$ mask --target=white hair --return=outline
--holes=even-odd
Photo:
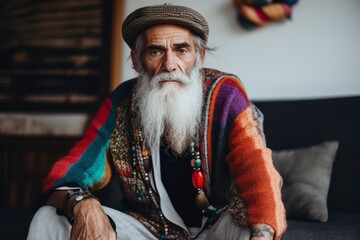
[[[201,71],[201,67],[200,54],[197,54],[197,59],[195,64],[189,74],[176,72],[162,73],[156,75],[150,79],[145,71],[140,72],[135,92],[135,103],[140,112],[139,118],[148,147],[152,148],[160,145],[161,138],[163,135],[170,145],[177,153],[181,153],[189,146],[190,142],[196,138],[200,127],[203,96],[202,86],[203,78]],[[167,83],[160,88],[160,82],[169,79],[177,81],[179,84]]]

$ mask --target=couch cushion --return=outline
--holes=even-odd
[[[342,97],[321,99],[266,101],[261,101],[254,102],[258,108],[262,111],[265,117],[264,122],[264,126],[265,134],[268,146],[274,150],[288,149],[300,147],[306,147],[331,139],[336,139],[340,143],[336,158],[333,167],[331,180],[328,197],[328,207],[329,211],[338,212],[355,212],[360,213],[360,188],[358,184],[360,181],[360,159],[359,155],[360,143],[359,139],[360,133],[360,96]]]
[[[325,223],[306,221],[288,220],[288,228],[281,239],[284,240],[312,240],[319,240],[323,239],[328,240],[336,240],[340,239],[353,240],[360,240],[360,214],[352,213],[331,213],[327,222]]]
[[[322,221],[323,222],[327,221],[328,216],[327,201],[328,189],[329,189],[332,166],[335,158],[339,143],[336,141],[329,141],[311,147],[278,151],[273,151],[273,158],[275,166],[283,178],[283,186],[282,190],[283,200],[288,217],[298,217],[306,219]]]

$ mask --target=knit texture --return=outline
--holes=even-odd
[[[275,240],[279,238],[281,233],[286,230],[286,223],[285,210],[281,200],[281,193],[279,190],[282,184],[282,180],[279,174],[275,169],[272,162],[271,150],[266,147],[264,140],[259,134],[257,125],[253,118],[253,108],[247,108],[234,120],[229,136],[229,147],[230,151],[226,158],[231,173],[234,179],[235,184],[240,188],[240,195],[247,204],[248,208],[249,224],[260,223],[266,223],[276,230]]]
[[[155,25],[164,24],[173,24],[181,26],[187,28],[197,35],[206,43],[208,38],[209,31],[209,27],[204,17],[198,12],[188,7],[168,4],[161,5],[157,5],[140,8],[131,13],[124,21],[122,27],[122,34],[125,41],[132,50],[135,45],[135,41],[138,35],[145,29]]]
[[[280,194],[281,179],[272,164],[271,152],[266,146],[260,128],[255,120],[253,108],[239,79],[233,75],[210,69],[204,69],[204,98],[202,122],[200,133],[200,149],[202,160],[202,167],[205,178],[205,185],[204,190],[211,204],[219,210],[229,207],[229,211],[235,214],[234,221],[238,224],[248,226],[253,223],[266,223],[274,228],[277,240],[286,228],[285,213]],[[132,112],[131,104],[132,98],[132,90],[136,80],[124,82],[105,102],[97,115],[86,132],[83,139],[72,149],[68,155],[55,164],[49,175],[45,180],[43,190],[47,191],[62,185],[75,184],[85,189],[105,186],[110,175],[107,165],[106,153],[110,145],[112,156],[112,163],[116,170],[127,201],[132,203],[129,213],[143,223],[155,236],[159,236],[159,217],[155,207],[151,202],[147,188],[142,187],[145,180],[141,173],[136,174],[136,179],[132,179],[132,171],[139,171],[133,167],[130,148],[133,138],[132,131],[133,127],[130,119]],[[173,224],[169,223],[169,232],[182,236],[186,236],[186,232]],[[132,187],[135,180],[137,188]],[[155,201],[160,201],[158,195]]]
[[[95,186],[97,184],[104,184],[104,182],[109,180],[111,175],[110,166],[106,164],[106,152],[109,144],[110,136],[115,126],[116,110],[116,104],[126,89],[124,83],[124,87],[116,89],[109,97],[105,99],[97,114],[88,127],[81,141],[78,142],[70,151],[67,155],[55,163],[50,172],[43,182],[43,187],[42,191],[46,192],[54,188],[66,185],[74,185],[82,187],[84,189],[88,189]]]

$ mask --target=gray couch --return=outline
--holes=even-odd
[[[360,153],[360,96],[348,97],[308,100],[254,102],[265,115],[264,128],[268,146],[274,150],[274,163],[278,168],[284,179],[283,197],[288,214],[288,228],[282,239],[289,239],[293,240],[302,239],[324,239],[328,240],[337,239],[360,239]]]

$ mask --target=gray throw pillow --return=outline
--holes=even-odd
[[[275,167],[279,172],[283,179],[282,197],[288,217],[293,217],[324,222],[326,222],[328,218],[327,199],[333,163],[335,158],[339,143],[338,141],[328,141],[317,145],[306,148],[293,149],[277,151],[273,151],[273,159]]]

